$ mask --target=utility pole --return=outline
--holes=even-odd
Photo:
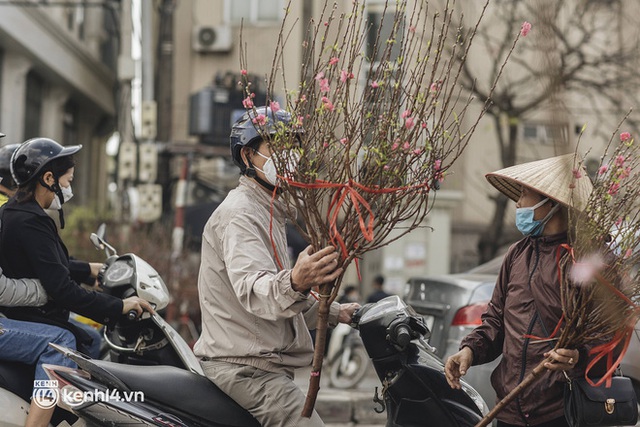
[[[175,6],[175,0],[162,0],[160,11],[158,54],[157,93],[158,107],[158,125],[157,140],[164,142],[169,142],[172,136],[173,72],[173,62],[174,46],[173,37],[174,27],[173,23]],[[159,176],[159,182],[163,180]]]
[[[118,59],[118,121],[117,126],[120,140],[118,150],[117,178],[116,179],[119,197],[115,198],[116,208],[116,216],[122,224],[128,222],[130,209],[127,189],[136,177],[137,157],[132,118],[131,82],[135,76],[135,65],[132,55],[132,35],[133,31],[132,12],[132,0],[122,0],[120,12],[121,16],[120,23],[120,53]],[[125,240],[127,232],[124,227]]]
[[[148,223],[157,221],[162,216],[162,187],[156,183],[158,172],[158,147],[156,143],[157,133],[157,106],[154,93],[155,81],[154,41],[153,37],[154,13],[153,2],[149,0],[140,0],[141,20],[141,71],[142,75],[141,88],[141,122],[139,138],[142,142],[138,147],[139,151],[138,180],[137,190],[139,202],[138,219],[143,222]]]
[[[174,59],[174,13],[176,6],[176,0],[162,0],[160,11],[158,54],[158,63],[156,85],[156,89],[158,105],[158,129],[157,140],[165,144],[171,144],[172,136],[173,97]],[[172,198],[171,190],[171,165],[172,155],[168,149],[159,154],[158,176],[157,181],[163,188],[163,212],[168,212],[172,210],[171,202]]]

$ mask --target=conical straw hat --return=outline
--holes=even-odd
[[[584,168],[577,163],[575,154],[573,153],[513,166],[490,173],[485,176],[489,183],[512,200],[517,201],[520,197],[522,186],[525,186],[568,207],[572,207],[580,211],[584,210],[589,199],[593,186]]]

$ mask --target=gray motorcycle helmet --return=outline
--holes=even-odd
[[[20,144],[10,144],[0,147],[0,183],[7,188],[13,190],[17,185],[14,181],[10,170],[11,160],[13,153],[19,148]]]
[[[246,166],[243,161],[240,153],[242,148],[255,143],[263,139],[259,126],[253,123],[253,119],[263,114],[267,119],[266,123],[263,127],[263,131],[271,135],[276,134],[280,123],[288,126],[292,126],[292,117],[290,113],[284,110],[278,110],[273,112],[271,108],[263,106],[244,113],[242,117],[233,124],[230,136],[230,148],[233,161],[239,167],[242,174],[246,172]],[[292,127],[291,131],[297,135],[298,137],[304,133],[303,128],[295,129]]]
[[[37,137],[24,142],[15,150],[12,156],[10,165],[11,173],[15,182],[18,186],[22,186],[38,176],[43,167],[54,159],[75,154],[82,148],[82,145],[64,146],[51,139],[47,138]]]

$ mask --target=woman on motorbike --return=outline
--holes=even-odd
[[[143,310],[154,311],[148,302],[137,297],[131,297],[124,300],[98,292],[84,289],[71,278],[68,252],[58,233],[56,224],[44,209],[59,210],[61,227],[65,227],[61,206],[72,197],[71,183],[74,177],[74,164],[73,155],[80,150],[81,146],[64,147],[51,139],[35,138],[22,143],[11,159],[11,172],[18,186],[17,194],[0,209],[0,265],[8,277],[18,278],[23,277],[39,279],[51,300],[41,308],[9,308],[4,311],[8,318],[58,326],[73,332],[77,342],[81,343],[87,339],[86,333],[68,322],[69,309],[103,324],[113,325],[121,315],[133,310],[141,314]],[[32,402],[28,422],[29,426],[47,426],[53,410],[44,410]],[[36,372],[36,379],[47,378],[40,367]],[[23,350],[38,351],[25,341]]]

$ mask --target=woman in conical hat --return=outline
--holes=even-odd
[[[505,256],[487,312],[483,314],[482,324],[461,341],[460,351],[447,360],[445,370],[448,381],[453,388],[460,388],[460,378],[470,366],[484,364],[503,356],[490,378],[496,392],[498,401],[517,386],[527,374],[545,358],[551,356],[556,362],[545,364],[549,371],[542,380],[525,389],[516,400],[510,403],[497,415],[499,427],[521,426],[564,427],[568,425],[564,417],[563,398],[565,379],[562,371],[573,377],[584,373],[586,362],[585,349],[554,349],[555,343],[551,336],[562,315],[557,260],[558,252],[567,241],[568,213],[570,209],[580,212],[586,207],[592,188],[590,179],[573,153],[518,165],[490,173],[485,176],[490,184],[516,202],[516,225],[525,237],[512,245]]]

